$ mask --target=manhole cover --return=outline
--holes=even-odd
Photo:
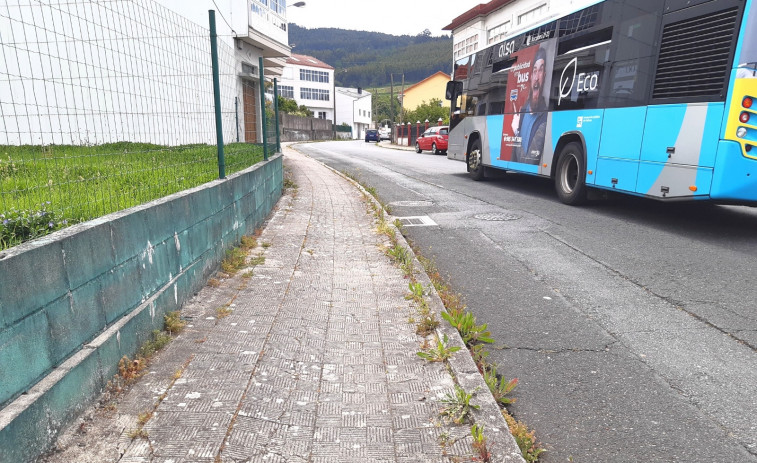
[[[476,219],[488,221],[511,221],[520,219],[520,217],[512,214],[494,213],[490,213],[486,214],[478,214],[473,217]]]
[[[396,201],[388,204],[391,206],[402,207],[424,207],[433,206],[433,202],[429,201],[424,201]]]

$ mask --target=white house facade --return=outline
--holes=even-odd
[[[155,0],[200,24],[207,24],[208,9],[218,9],[216,21],[219,41],[233,47],[235,55],[236,95],[233,103],[235,114],[235,134],[241,134],[238,141],[260,142],[262,130],[260,90],[260,59],[263,59],[264,80],[270,81],[274,78],[280,79],[287,59],[291,54],[291,48],[288,43],[288,26],[285,0],[201,0],[190,2],[183,0]]]
[[[313,112],[314,117],[334,121],[334,68],[316,58],[306,55],[292,54],[286,61],[279,82],[279,94],[284,97],[295,100],[298,105],[303,105]]]
[[[492,0],[487,3],[482,3],[460,15],[443,29],[453,32],[453,61],[457,59],[504,40],[507,36],[525,31],[537,24],[562,15],[566,12],[588,6],[598,0]]]
[[[366,130],[371,127],[372,121],[372,94],[360,88],[350,88],[336,87],[336,125],[347,124],[352,127],[352,139],[360,139],[364,138]]]

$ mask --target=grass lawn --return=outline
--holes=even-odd
[[[138,143],[121,142],[94,146],[74,146],[60,145],[38,146],[0,146],[0,251],[75,223],[89,220],[194,187],[218,178],[217,150],[215,145],[190,145],[174,147]],[[263,160],[263,148],[259,145],[236,143],[225,146],[226,175],[237,172]]]

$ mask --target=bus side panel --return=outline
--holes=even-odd
[[[743,156],[741,145],[735,141],[723,141],[719,143],[716,163],[714,171],[712,189],[710,195],[712,199],[727,201],[745,201],[752,202],[757,201],[757,161]]]
[[[715,159],[724,106],[722,103],[693,103],[649,107],[645,129],[636,192],[649,196],[662,198],[703,196],[709,194],[711,188],[712,170]]]
[[[599,154],[595,176],[595,185],[611,189],[635,192],[638,175],[639,161],[647,108],[642,107],[609,109],[605,111]]]
[[[636,107],[609,109],[605,111],[599,155],[600,157],[613,158],[619,158],[639,161],[647,111],[647,106]]]
[[[487,144],[489,148],[490,161],[492,166],[503,169],[507,168],[509,166],[510,162],[499,159],[501,155],[501,147],[503,132],[503,127],[504,115],[495,115],[493,116],[486,116],[486,122]]]
[[[577,133],[581,135],[585,144],[587,168],[586,184],[593,185],[595,181],[595,175],[603,120],[604,110],[577,110],[573,111],[559,111],[551,113],[551,151],[556,155],[557,144],[564,135],[572,133]],[[543,161],[548,164],[544,169],[548,175],[551,171],[551,164],[555,159]]]
[[[447,155],[448,159],[457,160],[465,162],[466,140],[464,127],[465,125],[463,120],[462,122],[450,129],[448,136],[448,146]]]
[[[481,136],[482,158],[483,165],[490,166],[493,158],[491,153],[492,147],[487,144],[487,117],[483,116],[468,116],[464,121],[465,130],[467,134],[472,134],[476,132]],[[465,143],[467,149],[468,138]],[[462,160],[465,160],[464,155]]]

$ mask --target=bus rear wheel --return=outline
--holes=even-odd
[[[570,142],[561,150],[557,163],[554,181],[557,194],[561,202],[570,205],[578,205],[586,202],[586,167],[583,154],[583,150],[580,144],[576,142]]]
[[[483,180],[484,176],[484,168],[481,150],[480,142],[479,140],[475,140],[468,155],[467,161],[469,176],[475,181]]]

